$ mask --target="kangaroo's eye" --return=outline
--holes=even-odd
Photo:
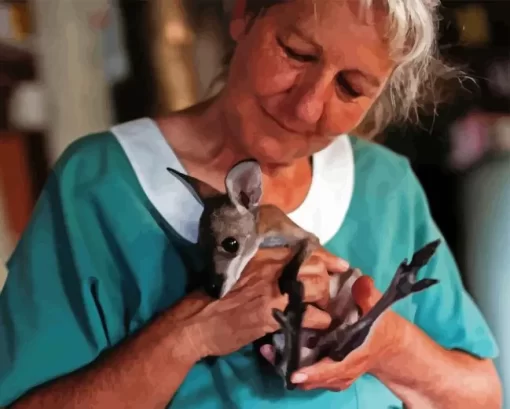
[[[225,251],[231,253],[235,253],[237,252],[239,248],[239,244],[237,240],[232,237],[228,237],[222,241],[221,245]]]

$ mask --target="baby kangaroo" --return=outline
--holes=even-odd
[[[394,303],[414,292],[421,291],[439,282],[432,279],[416,280],[418,270],[428,262],[439,244],[439,240],[429,243],[415,254],[409,265],[405,259],[400,265],[389,287],[372,310],[362,317],[351,295],[352,284],[362,275],[360,269],[351,269],[348,273],[332,275],[330,282],[330,302],[326,310],[332,316],[332,324],[327,331],[319,331],[301,328],[306,305],[303,300],[304,291],[302,283],[297,279],[299,269],[311,253],[320,246],[319,238],[295,224],[284,212],[274,205],[261,205],[262,189],[262,173],[259,164],[251,159],[235,164],[228,173],[225,180],[225,193],[220,192],[204,182],[170,168],[169,172],[188,185],[203,205],[203,212],[199,220],[198,245],[206,256],[206,267],[203,277],[203,289],[214,298],[224,297],[240,277],[244,269],[259,248],[287,246],[293,250],[293,256],[283,269],[279,282],[281,293],[289,295],[289,301],[285,311],[274,310],[273,315],[282,329],[271,336],[275,351],[275,368],[289,390],[295,387],[290,380],[291,374],[301,367],[307,366],[326,356],[336,360],[342,360],[349,353],[363,343],[376,319]]]

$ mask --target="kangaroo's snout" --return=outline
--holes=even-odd
[[[204,275],[204,283],[203,287],[206,294],[215,299],[220,299],[223,295],[223,290],[225,282],[225,278],[221,275],[210,271],[206,271]]]

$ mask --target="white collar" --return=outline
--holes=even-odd
[[[146,117],[111,127],[111,131],[122,147],[132,167],[145,194],[162,216],[178,234],[188,241],[196,243],[198,233],[198,221],[202,211],[202,206],[182,183],[176,178],[169,174],[166,168],[171,167],[181,172],[186,172],[153,120]],[[354,186],[354,161],[351,143],[347,135],[341,135],[328,147],[313,156],[313,177],[311,186],[306,198],[299,208],[289,214],[290,218],[301,227],[317,235],[323,244],[332,239],[341,227],[347,213],[352,197]]]

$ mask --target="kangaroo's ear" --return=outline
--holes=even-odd
[[[233,166],[227,175],[225,181],[226,190],[233,204],[235,205],[239,212],[243,213],[253,209],[259,205],[262,197],[262,172],[258,163],[252,159],[240,162]]]
[[[171,168],[166,168],[169,172],[183,181],[190,189],[192,194],[203,204],[204,200],[210,197],[222,195],[222,193],[217,190],[210,185],[198,179],[188,175],[186,175],[176,170]]]

